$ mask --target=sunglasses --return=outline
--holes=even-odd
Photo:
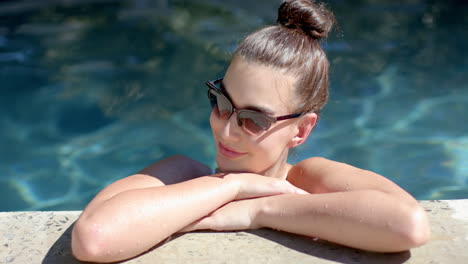
[[[231,115],[235,112],[237,113],[237,124],[250,134],[257,134],[263,131],[267,131],[272,125],[278,121],[296,118],[304,114],[305,113],[299,113],[275,117],[273,117],[259,111],[243,109],[236,109],[226,95],[222,91],[220,87],[222,83],[223,77],[215,80],[206,82],[208,88],[208,98],[215,113],[219,117],[225,119],[229,119]]]

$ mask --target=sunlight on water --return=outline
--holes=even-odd
[[[244,35],[261,26],[274,22],[277,7],[268,0],[251,1],[217,0],[185,1],[150,1],[75,0],[71,1],[5,1],[0,4],[0,124],[3,133],[0,139],[0,211],[17,210],[81,210],[99,190],[118,179],[134,173],[155,161],[174,154],[186,155],[215,168],[214,151],[208,119],[209,110],[204,82],[222,75],[226,68],[230,54]],[[339,20],[340,29],[323,44],[331,61],[331,98],[307,143],[291,154],[290,161],[294,162],[312,156],[320,156],[344,162],[385,175],[420,199],[468,198],[468,122],[464,122],[468,108],[467,38],[465,31],[467,6],[440,0],[430,1],[420,0],[393,4],[376,1],[329,1]]]

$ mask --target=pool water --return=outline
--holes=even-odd
[[[81,210],[97,192],[110,183],[135,172],[157,160],[175,154],[185,154],[214,168],[214,151],[208,119],[209,109],[204,82],[222,75],[237,43],[247,33],[261,26],[274,22],[278,5],[269,0],[245,1],[223,0],[154,0],[74,0],[70,1],[48,0],[44,1],[1,1],[0,9],[0,211],[39,210]],[[441,199],[468,198],[468,61],[468,5],[463,1],[430,0],[384,1],[347,1],[333,0],[328,3],[335,12],[340,26],[324,44],[331,62],[331,96],[318,125],[306,144],[290,156],[291,163],[312,156],[321,156],[378,172],[394,181],[419,199]]]

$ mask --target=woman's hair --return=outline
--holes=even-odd
[[[234,56],[239,56],[247,61],[275,68],[294,75],[297,79],[295,89],[301,101],[298,107],[298,112],[314,112],[318,114],[328,99],[328,79],[329,63],[326,56],[319,43],[320,39],[326,38],[329,32],[335,23],[335,19],[332,12],[325,8],[323,4],[317,4],[312,0],[286,0],[280,7],[278,11],[278,25],[263,28],[251,34],[244,39],[235,51]]]

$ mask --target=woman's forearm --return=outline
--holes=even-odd
[[[87,260],[107,262],[125,259],[135,256],[145,251],[192,222],[212,212],[222,205],[235,199],[237,192],[236,187],[232,182],[216,177],[206,176],[180,183],[171,185],[141,189],[128,190],[116,195],[89,211],[85,211],[77,222],[73,232],[72,246],[75,255],[82,260]]]
[[[348,246],[367,250],[383,252],[393,252],[406,250],[423,244],[429,239],[430,233],[427,217],[423,209],[417,204],[403,203],[396,198],[383,192],[368,190],[302,195],[287,194],[268,197],[258,198],[259,208],[257,219],[258,224],[262,226],[323,239]]]

